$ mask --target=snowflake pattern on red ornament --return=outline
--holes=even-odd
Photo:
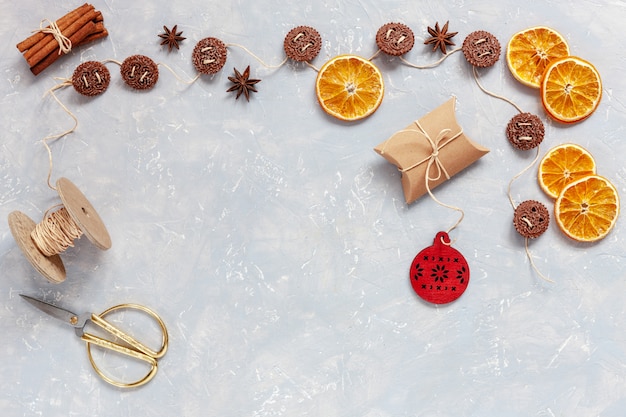
[[[446,232],[438,232],[435,238],[433,245],[424,249],[417,254],[412,263],[410,273],[410,281],[415,292],[425,301],[435,304],[446,304],[458,299],[465,291],[469,283],[470,271],[466,260],[459,251],[451,247],[451,242]]]

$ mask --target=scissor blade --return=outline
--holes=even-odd
[[[71,326],[80,328],[84,326],[84,320],[81,320],[78,315],[70,311],[64,309],[45,302],[41,300],[22,294],[20,294],[21,297],[35,307],[47,314]]]

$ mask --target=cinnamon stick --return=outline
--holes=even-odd
[[[30,66],[32,67],[42,60],[51,52],[56,49],[58,50],[58,42],[52,37],[42,48],[32,53],[30,49],[24,53],[24,57]],[[95,10],[91,10],[71,24],[62,34],[70,39],[74,34],[97,16],[97,12]]]
[[[43,55],[44,57],[49,53],[49,49],[53,47],[59,43],[52,34],[45,34],[45,36],[36,44],[28,50],[24,52],[24,58],[28,61],[37,54]],[[75,20],[68,22],[64,28],[59,27],[63,35],[69,38],[73,34],[69,32],[70,28],[75,31],[75,24],[83,19],[87,14],[77,15]],[[93,11],[93,9],[89,8],[86,13]],[[46,51],[46,47],[48,50]],[[46,52],[39,52],[44,51]]]
[[[54,49],[46,56],[33,65],[31,67],[31,71],[34,75],[38,75],[40,73],[57,60],[61,55],[58,53],[59,49],[58,43],[56,49]],[[96,25],[90,20],[73,34],[69,38],[73,45],[78,44],[94,32]]]
[[[90,9],[95,7],[87,3],[86,3],[71,11],[56,21],[57,25],[61,31],[65,30],[68,27],[81,16],[85,14]],[[36,46],[43,38],[53,38],[53,35],[38,31],[21,42],[16,45],[17,49],[22,53]]]
[[[75,45],[75,46],[79,46],[104,38],[108,36],[108,32],[102,23],[103,22],[99,22],[95,24],[96,26],[93,33],[89,35],[82,41]]]
[[[62,35],[68,38],[72,44],[72,47],[82,45],[108,36],[108,32],[104,26],[104,18],[100,11],[95,10],[94,6],[88,3],[84,4],[71,11],[56,21],[55,23]],[[63,45],[56,39],[54,34],[39,31],[16,45],[18,50],[22,53],[32,72],[36,75],[40,73],[58,59],[63,53],[62,49]]]

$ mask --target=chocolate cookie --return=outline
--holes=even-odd
[[[159,74],[157,65],[153,60],[146,56],[142,55],[133,55],[124,60],[121,66],[120,72],[123,79],[127,85],[135,89],[141,90],[150,89],[155,85],[158,80]]]
[[[307,26],[298,26],[287,33],[284,40],[284,49],[287,56],[291,59],[301,62],[307,62],[313,60],[320,52],[322,44],[322,39],[318,31],[311,27]]]
[[[462,46],[462,50],[466,59],[471,65],[479,67],[489,67],[493,65],[498,61],[501,49],[500,44],[496,37],[488,32],[484,31],[476,31],[469,34],[465,39]]]
[[[387,23],[379,29],[376,35],[376,42],[381,51],[393,56],[399,56],[407,53],[414,47],[414,35],[411,29],[407,25],[400,23]]]
[[[109,70],[101,62],[93,61],[88,61],[79,65],[75,70],[72,77],[72,85],[77,92],[85,96],[95,96],[104,92],[108,87],[111,79]]]
[[[226,63],[227,51],[225,44],[219,39],[211,37],[207,37],[199,41],[194,48],[192,55],[192,61],[197,71],[203,74],[214,74],[221,70]]]
[[[524,238],[537,238],[546,231],[549,225],[549,213],[545,205],[537,201],[531,200],[526,200],[518,205],[516,209],[515,208],[513,223],[515,228]]]
[[[516,148],[520,150],[529,150],[538,146],[542,141],[544,139],[545,131],[544,125],[539,117],[530,113],[520,113],[513,117],[508,124],[506,130],[506,135],[510,143]]]

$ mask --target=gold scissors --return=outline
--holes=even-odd
[[[138,387],[150,381],[157,372],[157,360],[165,355],[168,345],[168,332],[162,319],[152,310],[144,306],[136,304],[121,304],[110,308],[99,314],[92,313],[76,314],[72,312],[26,295],[20,294],[22,298],[42,311],[74,327],[76,335],[86,342],[88,355],[91,365],[99,376],[107,382],[117,387],[126,388]],[[161,348],[157,352],[143,344],[105,320],[105,316],[113,312],[126,309],[137,310],[150,316],[158,323],[162,334]],[[131,357],[148,364],[150,368],[147,374],[134,382],[125,382],[106,375],[97,365],[92,355],[91,344]],[[123,342],[127,345],[125,345],[85,332],[84,328],[89,321]]]

